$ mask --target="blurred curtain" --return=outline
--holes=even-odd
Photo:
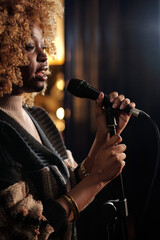
[[[84,79],[91,84],[96,87],[98,87],[98,20],[98,0],[78,1],[73,0],[69,1],[66,1],[65,6],[66,42],[66,56],[65,71],[66,81],[68,81],[72,78]],[[69,148],[72,148],[73,155],[75,155],[77,162],[82,161],[86,156],[87,150],[90,146],[92,142],[92,136],[95,130],[94,103],[92,103],[83,99],[76,98],[72,98],[68,92],[65,99],[65,107],[71,111],[71,115],[68,119],[66,116],[66,127],[65,138]]]
[[[160,4],[159,0],[91,0],[65,0],[66,47],[66,54],[65,71],[66,81],[72,78],[77,78],[84,79],[88,82],[106,93],[116,90],[136,102],[137,107],[147,112],[158,125],[160,125],[160,116],[159,112],[160,100],[159,94],[160,90]],[[160,173],[158,168],[157,173],[148,207],[143,219],[141,219],[155,169],[157,153],[157,141],[155,132],[151,123],[149,120],[139,119],[132,117],[127,127],[122,135],[124,143],[127,145],[127,157],[126,166],[123,173],[125,192],[128,202],[129,218],[128,216],[130,240],[146,239],[151,240],[160,238],[160,228],[158,227],[160,222]],[[80,99],[73,97],[66,93],[65,102],[65,107],[72,113],[66,119],[65,141],[68,148],[72,150],[75,159],[80,162],[85,158],[87,154],[95,133],[94,103],[84,99]],[[98,239],[96,233],[96,225],[99,220],[95,223],[88,216],[87,221],[80,220],[80,235],[79,239]],[[98,217],[91,206],[83,215]],[[85,233],[82,233],[83,228]]]

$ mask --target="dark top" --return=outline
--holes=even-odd
[[[46,218],[48,223],[53,227],[54,233],[49,235],[49,237],[43,239],[71,239],[70,234],[70,229],[66,214],[64,210],[61,206],[55,199],[66,193],[71,188],[76,184],[75,171],[75,162],[68,157],[66,149],[61,136],[48,114],[42,108],[34,107],[29,109],[25,108],[36,127],[42,142],[42,145],[18,123],[4,112],[0,110],[0,190],[4,193],[9,188],[13,186],[17,183],[24,182],[27,186],[28,190],[26,194],[31,194],[36,201],[41,199],[43,207],[43,214]],[[15,228],[9,234],[9,239],[23,239],[22,236],[18,238],[18,230],[16,233]],[[2,204],[6,212],[7,207]],[[17,215],[13,217],[17,220]],[[4,198],[2,202],[4,204]],[[29,237],[24,239],[30,239]]]

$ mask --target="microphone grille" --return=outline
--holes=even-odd
[[[83,85],[85,82],[84,80],[76,79],[71,79],[68,84],[67,87],[67,91],[68,91],[75,96],[80,97],[84,97],[82,96],[83,92],[82,91]]]

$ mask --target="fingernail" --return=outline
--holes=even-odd
[[[121,110],[125,109],[124,108],[124,106],[122,105],[118,108]]]
[[[103,92],[100,92],[99,97],[97,98],[101,99],[103,95]]]
[[[130,107],[133,108],[134,106],[134,104],[132,103],[130,103]]]
[[[102,99],[103,93],[101,91],[97,99],[97,103],[100,103]]]
[[[117,108],[117,104],[115,102],[112,106],[114,109]]]

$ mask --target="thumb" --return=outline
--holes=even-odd
[[[104,111],[102,109],[102,105],[104,98],[104,93],[101,92],[99,95],[98,99],[96,101],[96,117],[97,119],[102,116]]]

